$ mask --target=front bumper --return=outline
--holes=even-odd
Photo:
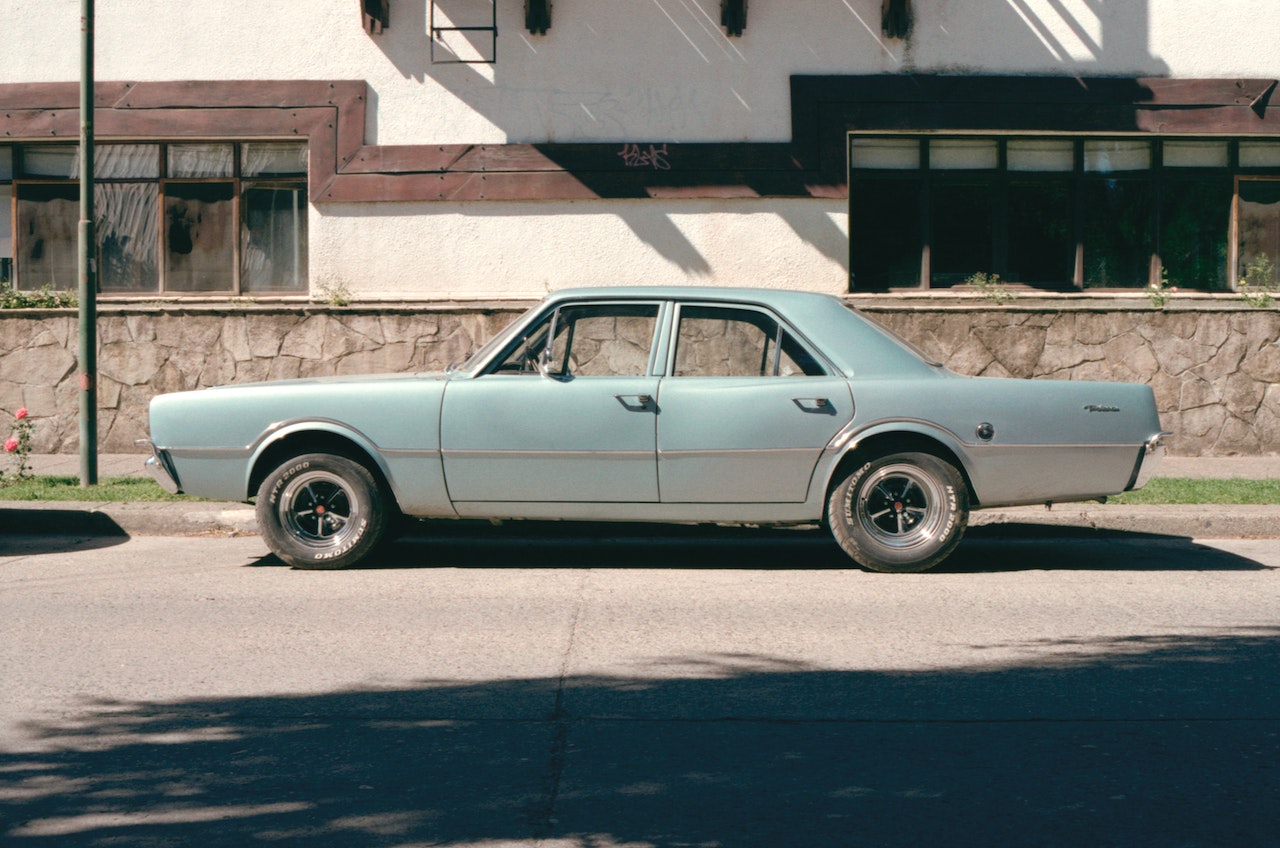
[[[171,494],[180,494],[182,490],[176,473],[166,453],[154,445],[150,440],[140,439],[136,444],[147,448],[152,453],[146,460],[144,465],[151,477],[167,492]]]
[[[1148,439],[1140,451],[1134,470],[1130,484],[1125,491],[1141,489],[1155,474],[1167,453],[1166,437],[1172,435],[1172,431],[1163,431]]]

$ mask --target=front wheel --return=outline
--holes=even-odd
[[[337,455],[315,453],[291,457],[268,474],[257,491],[256,513],[259,527],[269,547],[284,562],[301,569],[341,569],[357,563],[371,552],[383,537],[387,526],[386,500],[377,482],[367,468],[352,460]]]
[[[956,467],[930,454],[906,452],[881,456],[849,471],[833,488],[828,502],[828,522],[835,540],[849,556],[869,570],[900,573],[925,571],[943,561],[957,547],[966,526],[969,511],[968,490]]]

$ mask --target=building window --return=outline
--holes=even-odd
[[[307,152],[305,143],[252,142],[162,143],[103,143],[95,147],[95,220],[100,292],[105,295],[278,295],[307,293]],[[68,289],[77,286],[79,196],[78,151],[75,145],[14,144],[0,146],[0,283],[23,290]]]
[[[1049,290],[1141,288],[1160,280],[1185,290],[1231,290],[1252,266],[1255,277],[1280,260],[1280,239],[1270,234],[1280,229],[1280,203],[1274,200],[1280,175],[1280,142],[1215,138],[948,136],[850,135],[850,284],[854,291],[955,287],[976,274],[998,274],[1004,281]]]

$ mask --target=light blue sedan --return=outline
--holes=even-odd
[[[151,470],[167,489],[208,498],[255,501],[261,532],[279,558],[299,568],[341,568],[361,561],[386,537],[398,514],[418,517],[779,524],[824,522],[851,559],[874,571],[921,571],[942,562],[960,542],[971,508],[1095,499],[1142,486],[1163,454],[1163,433],[1150,386],[1118,383],[969,378],[948,371],[834,296],[773,290],[638,287],[567,290],[549,296],[459,366],[442,373],[288,380],[161,395],[150,404]]]

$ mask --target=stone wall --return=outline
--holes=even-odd
[[[861,308],[959,372],[976,375],[1136,381],[1152,384],[1165,428],[1175,431],[1172,452],[1183,455],[1280,454],[1280,311],[1218,305],[1156,309],[1129,306],[1049,305],[922,305],[870,301]],[[437,304],[429,306],[106,306],[99,311],[99,448],[105,452],[135,452],[134,439],[146,437],[146,404],[157,393],[247,381],[317,375],[436,370],[460,359],[516,316],[526,304],[505,303],[484,305]],[[36,424],[33,444],[36,452],[76,452],[79,396],[75,361],[77,320],[74,310],[16,310],[0,313],[0,413],[28,407]]]
[[[1091,308],[993,307],[987,309],[864,307],[869,314],[960,373],[987,376],[1142,382],[1153,386],[1164,428],[1173,431],[1170,452],[1187,456],[1280,454],[1280,311],[1242,306],[1158,309],[1126,307]]]

